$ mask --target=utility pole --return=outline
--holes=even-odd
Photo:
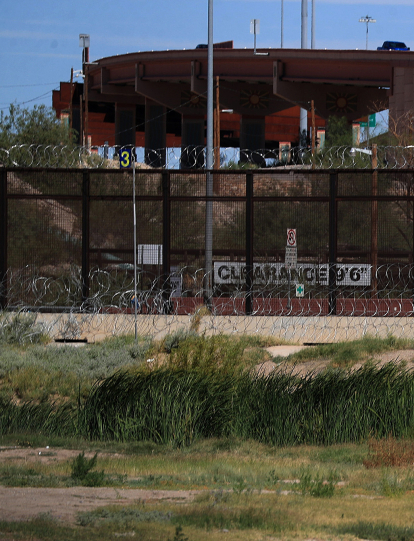
[[[83,139],[82,144],[89,147],[88,140],[88,81],[87,66],[89,63],[89,56],[90,36],[87,34],[79,34],[79,45],[82,49],[82,72],[84,79],[84,96],[85,108],[83,122]]]
[[[207,78],[207,124],[206,159],[206,199],[205,240],[205,269],[204,292],[205,301],[208,306],[211,302],[212,293],[213,265],[212,259],[213,257],[213,203],[212,199],[213,193],[213,176],[211,172],[213,165],[213,137],[214,123],[213,119],[214,113],[213,48],[213,0],[208,0],[208,55]]]
[[[220,169],[220,103],[219,80],[219,76],[215,76],[215,97],[214,120],[214,169]]]
[[[308,0],[302,0],[301,19],[301,49],[308,49],[307,38],[308,14]],[[302,148],[306,147],[307,127],[308,113],[306,109],[300,107],[300,126],[299,143],[299,147]]]
[[[70,87],[70,92],[69,113],[69,125],[70,133],[69,131],[70,142],[72,142],[73,124],[73,91],[73,67],[71,68]]]
[[[284,27],[283,29],[284,21],[284,0],[281,0],[281,48],[283,48],[284,44]]]

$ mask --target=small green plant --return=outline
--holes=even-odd
[[[174,537],[172,541],[188,541],[190,540],[186,537],[185,537],[181,526],[180,525],[176,527],[176,528]],[[168,541],[170,541],[169,539]]]
[[[90,471],[96,466],[97,462],[97,453],[90,459],[85,458],[83,451],[73,460],[72,465],[72,471],[71,476],[74,481],[79,483],[85,486],[102,486],[104,479],[104,471]]]
[[[184,341],[188,338],[197,336],[197,333],[193,330],[188,331],[182,327],[175,332],[166,336],[164,340],[164,349],[166,353],[170,354],[173,349],[178,348],[179,344]]]
[[[233,492],[238,495],[242,494],[245,489],[246,491],[247,485],[247,484],[243,478],[239,478],[235,484],[233,486]]]
[[[399,479],[396,474],[388,473],[384,473],[380,481],[379,491],[382,496],[389,497],[394,497],[401,496],[406,490],[404,481]]]
[[[267,482],[271,485],[276,485],[279,481],[280,480],[278,475],[277,475],[275,470],[274,469],[270,471],[267,478]]]
[[[312,477],[311,473],[307,470],[303,471],[300,477],[299,487],[303,495],[309,494],[313,497],[324,498],[322,497],[329,498],[334,495],[335,487],[335,482],[332,474],[331,473],[326,481],[324,478],[318,474],[314,477]]]

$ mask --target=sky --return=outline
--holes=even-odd
[[[79,34],[90,34],[90,61],[119,54],[155,50],[190,49],[201,43],[207,43],[208,27],[208,0],[124,0],[118,3],[111,0],[0,0],[0,111],[6,114],[11,103],[27,108],[42,104],[52,106],[52,91],[59,87],[59,81],[70,81],[71,68],[81,70],[82,50],[79,45]],[[315,49],[366,49],[366,24],[359,22],[359,18],[369,16],[377,21],[368,25],[368,49],[375,49],[386,40],[404,41],[414,51],[414,0],[314,0],[315,24]],[[281,44],[281,0],[214,0],[213,7],[214,42],[233,40],[235,48],[253,48],[255,38],[250,33],[250,21],[257,18],[260,22],[260,33],[257,37],[257,48],[279,48]],[[301,0],[283,0],[283,48],[301,48]],[[308,46],[311,46],[311,23],[312,3],[308,1]]]

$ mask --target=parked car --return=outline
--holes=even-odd
[[[393,41],[384,41],[382,47],[378,47],[377,50],[383,50],[392,51],[390,50],[397,51],[410,51],[410,48],[407,47],[405,43],[401,42]]]

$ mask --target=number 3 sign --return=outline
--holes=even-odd
[[[128,149],[124,149],[120,150],[119,154],[120,162],[120,168],[130,168],[132,165],[132,149],[130,148],[126,148]]]

